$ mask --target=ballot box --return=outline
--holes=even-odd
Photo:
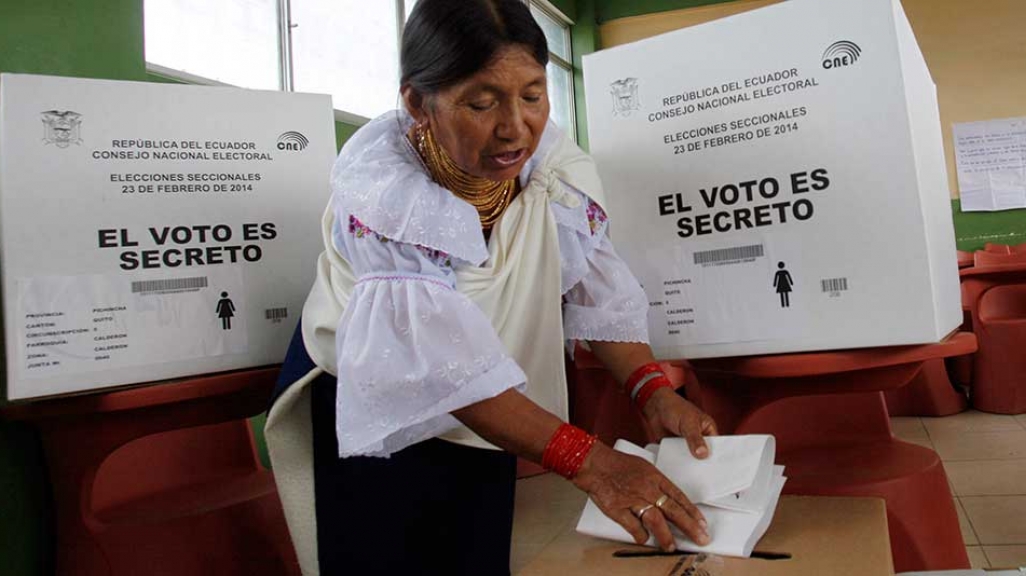
[[[329,96],[227,88],[5,74],[0,77],[0,234],[7,399],[19,400],[233,369],[281,363],[315,272],[316,257],[323,247],[319,221],[330,194],[329,175],[335,152],[333,109]]]
[[[646,575],[659,576],[887,576],[893,573],[884,500],[869,498],[782,496],[773,522],[749,559],[705,554],[666,554],[657,549],[635,546],[593,538],[574,532],[572,524],[520,571],[516,576],[642,576]]]
[[[659,359],[714,357],[937,342],[962,322],[955,245],[935,86],[898,0],[791,0],[752,11],[612,48],[583,57],[590,145],[605,187],[613,241],[647,292],[652,346]]]

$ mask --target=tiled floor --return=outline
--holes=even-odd
[[[963,536],[971,563],[976,568],[1026,566],[1026,416],[1011,416],[970,411],[942,418],[892,417],[893,434],[902,439],[935,449],[941,458],[950,481],[960,517]]]
[[[942,418],[892,417],[892,427],[896,437],[936,450],[944,463],[956,502],[968,555],[974,568],[1026,566],[1026,416],[1008,416],[970,411]],[[577,521],[586,497],[565,480],[550,474],[521,480],[518,484],[512,555],[512,566],[514,575],[560,532]]]

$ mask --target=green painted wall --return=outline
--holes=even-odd
[[[1006,244],[1011,245],[1026,243],[1026,209],[1011,210],[996,212],[962,212],[960,203],[957,199],[952,201],[953,216],[956,233],[956,245],[959,250],[972,251],[982,249],[986,243]]]
[[[578,143],[582,149],[589,150],[589,144],[582,60],[582,56],[596,51],[598,47],[597,42],[598,38],[596,12],[596,0],[577,0],[576,5],[577,11],[574,25],[571,30],[571,46],[574,66],[573,75],[575,102],[575,109]]]
[[[577,17],[577,4],[579,4],[581,0],[550,0],[552,4],[558,8],[565,15],[572,20],[576,21]]]
[[[342,145],[358,130],[359,126],[349,124],[340,122],[335,122],[335,128],[337,149],[341,149]]]
[[[70,0],[37,0],[30,2],[6,0],[0,3],[0,70],[7,72],[41,73],[57,75],[138,80],[146,79],[143,59],[143,16],[141,0],[92,0],[88,2],[77,2]]]
[[[728,0],[595,0],[597,12],[596,16],[599,24],[610,20],[632,16],[694,7],[723,2]]]

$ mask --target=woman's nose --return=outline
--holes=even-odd
[[[521,138],[527,131],[527,127],[523,111],[518,103],[511,103],[505,107],[504,113],[496,126],[495,133],[496,137],[502,140],[509,141],[515,141]]]

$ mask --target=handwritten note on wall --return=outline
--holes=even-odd
[[[960,191],[962,211],[994,211],[1021,208],[1026,208],[1026,118],[1009,118],[957,124],[953,126],[957,173]]]

